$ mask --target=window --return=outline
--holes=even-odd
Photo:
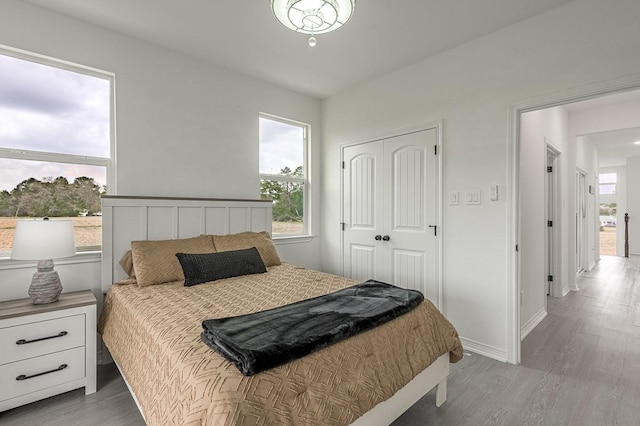
[[[273,231],[274,237],[282,236],[307,235],[309,230],[305,211],[308,207],[307,190],[308,183],[307,174],[307,150],[309,126],[301,123],[260,114],[259,123],[259,166],[261,193],[262,198],[273,200]]]
[[[617,174],[615,173],[604,173],[599,175],[599,195],[616,195]]]
[[[99,250],[101,245],[101,212],[100,197],[115,181],[112,171],[111,153],[113,148],[112,114],[113,106],[112,95],[113,75],[20,51],[0,48],[0,258],[10,255],[17,220],[22,218],[61,217],[73,219],[77,251]]]

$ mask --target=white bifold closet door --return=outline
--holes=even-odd
[[[344,147],[343,152],[343,218],[344,222],[343,261],[345,275],[363,281],[371,278],[406,288],[419,290],[434,303],[438,304],[437,264],[439,229],[435,228],[437,216],[438,165],[437,154],[434,150],[437,144],[437,129],[430,129],[385,139]]]

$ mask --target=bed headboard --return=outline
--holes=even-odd
[[[181,198],[120,196],[102,196],[102,289],[105,293],[114,282],[127,278],[118,262],[131,246],[131,240],[156,240],[186,238],[206,234],[227,234],[248,231],[272,231],[272,200],[249,200]]]

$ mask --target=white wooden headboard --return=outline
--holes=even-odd
[[[215,234],[219,235],[249,231],[272,231],[272,200],[247,200],[147,197],[124,196],[102,196],[102,289],[105,293],[114,282],[127,278],[118,262],[131,246],[131,240],[156,240],[186,238],[206,234]]]

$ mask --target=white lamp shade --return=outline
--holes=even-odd
[[[11,254],[11,259],[22,260],[42,260],[67,257],[76,255],[73,224],[72,220],[18,220],[16,226],[12,251]]]

